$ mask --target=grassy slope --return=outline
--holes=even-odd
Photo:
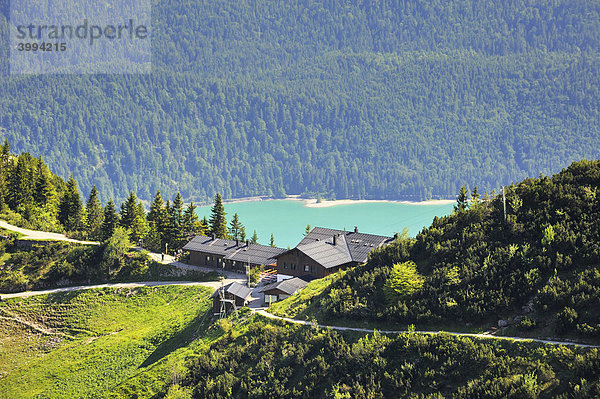
[[[196,335],[205,330],[204,317],[209,306],[210,289],[199,287],[160,287],[116,290],[104,289],[4,301],[0,305],[0,315],[5,317],[0,325],[0,390],[5,398],[50,397],[54,398],[129,397],[133,391],[142,397],[150,397],[163,388],[170,375],[169,368],[173,367],[169,360],[190,343]],[[42,333],[9,318],[17,318],[48,332]]]

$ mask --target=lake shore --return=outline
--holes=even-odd
[[[400,203],[410,205],[426,206],[435,205],[444,205],[451,204],[457,201],[453,200],[430,200],[418,202],[408,201],[379,200],[352,200],[348,199],[340,200],[323,200],[319,202],[315,199],[308,200],[303,200],[306,206],[312,208],[323,208],[341,205],[348,205],[364,203]]]
[[[223,204],[264,201],[277,200],[299,201],[304,203],[305,206],[311,208],[323,208],[341,205],[348,205],[364,203],[399,203],[411,205],[427,206],[432,205],[447,205],[456,202],[453,199],[418,201],[394,200],[355,200],[351,199],[331,200],[322,200],[319,202],[315,199],[308,199],[302,198],[298,195],[290,195],[283,199],[279,199],[270,197],[247,197],[229,200],[225,200]]]

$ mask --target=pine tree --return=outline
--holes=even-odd
[[[207,235],[209,232],[209,223],[205,215],[200,222],[200,234]]]
[[[308,225],[306,226],[304,235],[306,236],[310,233],[311,229],[311,225],[310,224],[306,224]]]
[[[121,205],[120,225],[129,230],[130,238],[136,244],[141,238],[145,236],[148,230],[145,214],[142,203],[137,198],[137,197],[133,191],[131,191],[129,196],[125,202]]]
[[[12,165],[9,142],[6,138],[5,141],[0,150],[0,209],[2,209],[8,205],[8,189],[9,181],[12,170]]]
[[[240,233],[240,240],[242,241],[246,241],[246,231],[245,226],[241,226]]]
[[[120,225],[125,228],[129,229],[133,223],[135,217],[136,211],[137,201],[137,197],[133,191],[131,191],[128,197],[124,203],[122,203],[120,213]]]
[[[77,186],[77,184],[72,175],[71,175],[67,183],[66,190],[61,199],[59,209],[59,220],[66,230],[73,231],[81,230],[83,228],[84,210],[81,198]]]
[[[34,199],[38,206],[47,207],[55,206],[56,196],[56,191],[51,178],[51,173],[40,156],[38,161],[35,173],[35,182]]]
[[[242,228],[243,229],[245,230],[243,224],[240,222],[239,217],[237,213],[235,213],[230,223],[230,225],[229,232],[233,239],[241,239]]]
[[[16,164],[10,174],[8,185],[7,201],[10,208],[16,212],[18,208],[22,208],[29,206],[33,203],[34,181],[33,176],[33,167],[35,160],[27,153],[22,153],[17,159]]]
[[[104,216],[101,203],[99,199],[99,194],[97,189],[94,184],[91,191],[86,204],[86,229],[88,233],[90,238],[95,239],[101,238],[101,230]]]
[[[479,195],[477,186],[475,186],[471,193],[471,197],[472,201],[474,204],[478,204],[479,202],[480,195]]]
[[[187,239],[191,239],[195,235],[203,233],[201,228],[201,224],[195,211],[196,207],[192,201],[184,211],[183,216],[182,229],[183,233]]]
[[[460,212],[466,210],[468,206],[468,193],[464,185],[461,188],[457,197],[457,205],[455,205],[454,210]]]
[[[184,203],[182,199],[181,194],[178,192],[169,210],[169,237],[170,235],[169,247],[175,250],[180,248],[185,240],[183,229],[183,213]]]
[[[110,199],[104,209],[103,215],[102,232],[102,239],[105,240],[109,239],[112,235],[115,229],[119,224],[119,219],[114,202]]]
[[[272,247],[276,247],[275,246],[274,236],[272,232],[270,237],[270,241],[269,245]]]
[[[218,192],[215,197],[215,203],[211,209],[210,226],[210,233],[215,235],[216,238],[227,238],[227,228],[226,215],[222,201],[221,195]]]
[[[258,238],[256,230],[254,230],[253,234],[250,241],[251,241],[252,244],[257,244],[258,242]]]

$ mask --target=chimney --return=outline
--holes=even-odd
[[[354,233],[358,233],[358,227],[356,226],[354,226]]]
[[[333,244],[335,247],[337,240],[337,238],[335,234],[333,237]]]
[[[211,238],[212,236],[212,240],[215,240],[216,238],[215,233],[212,233]]]
[[[236,247],[239,246],[239,239],[236,239]]]
[[[399,235],[397,232],[395,233],[393,238],[395,239],[393,240],[397,240],[399,236]]]
[[[250,246],[249,245],[249,240],[246,240],[246,247]]]

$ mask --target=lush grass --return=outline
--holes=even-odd
[[[0,324],[0,389],[2,399],[42,397],[58,398],[139,397],[152,397],[172,381],[172,370],[177,368],[177,358],[196,337],[204,334],[207,324],[206,316],[212,290],[204,287],[170,287],[89,290],[23,299],[13,299],[0,302],[0,314],[3,318]]]

